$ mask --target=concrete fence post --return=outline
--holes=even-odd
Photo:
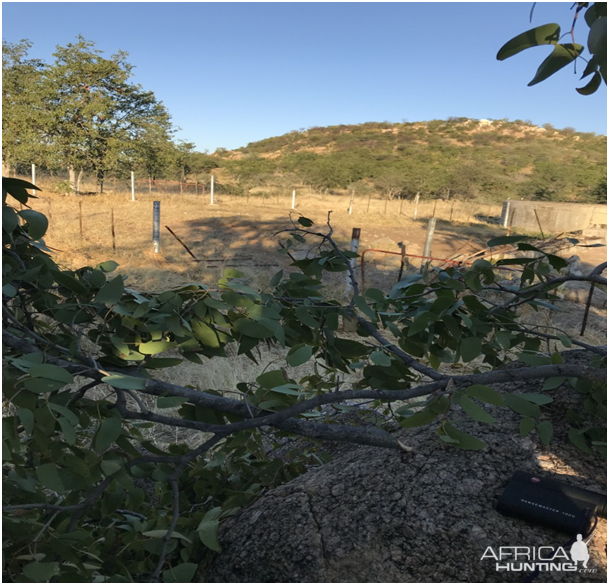
[[[416,221],[418,210],[418,205],[420,197],[420,195],[421,194],[417,193],[414,199],[414,206],[415,204],[414,210],[414,214],[413,219],[415,219]]]
[[[427,230],[426,238],[424,247],[422,263],[421,267],[422,269],[426,262],[426,257],[431,257],[431,246],[436,224],[436,219],[437,218],[433,217],[429,219]]]

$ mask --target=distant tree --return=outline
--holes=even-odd
[[[108,59],[102,56],[102,52],[94,48],[95,44],[79,36],[76,43],[56,47],[54,64],[45,65],[39,61],[25,59],[31,43],[25,40],[15,45],[3,44],[3,72],[6,76],[3,91],[3,160],[30,161],[68,168],[72,190],[77,190],[76,171],[81,170],[92,171],[96,175],[99,192],[103,191],[104,178],[108,170],[116,167],[119,161],[129,156],[128,151],[134,149],[134,143],[150,133],[167,136],[171,128],[169,114],[153,94],[129,82],[133,67],[126,61],[127,53],[120,52]]]
[[[2,152],[3,174],[9,175],[16,163],[30,163],[39,162],[46,157],[45,144],[40,138],[40,128],[42,124],[43,104],[41,88],[45,65],[41,60],[29,59],[27,55],[32,43],[26,39],[14,44],[3,41],[2,50]]]
[[[607,181],[606,179],[599,182],[597,186],[591,191],[590,197],[593,202],[602,203],[607,203]]]

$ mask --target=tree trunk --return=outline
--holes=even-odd
[[[78,187],[76,178],[76,174],[74,166],[70,166],[68,167],[69,179],[69,185],[71,192],[78,194]]]
[[[81,169],[80,168],[76,181],[76,187],[75,191],[77,195],[78,194],[80,193],[80,187],[83,174],[83,170]]]
[[[102,194],[103,192],[105,173],[103,170],[98,170],[97,175],[97,190],[98,194]]]

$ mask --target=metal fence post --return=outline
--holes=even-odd
[[[160,201],[153,201],[153,245],[154,253],[159,253],[160,249]]]

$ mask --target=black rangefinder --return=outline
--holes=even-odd
[[[592,519],[596,516],[606,518],[607,496],[591,491],[571,486],[560,481],[538,477],[518,470],[513,476],[501,496],[497,505],[497,510],[502,514],[549,527],[572,535],[585,533]]]

